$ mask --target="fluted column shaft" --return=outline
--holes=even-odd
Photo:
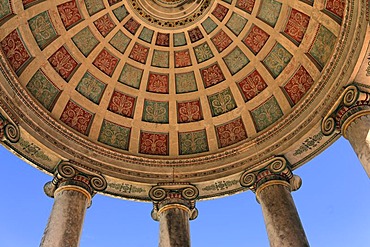
[[[281,181],[268,181],[259,187],[256,192],[257,199],[261,205],[267,232],[271,247],[304,247],[309,246],[307,239],[291,194],[289,182]]]
[[[346,129],[344,134],[345,138],[347,138],[358,157],[364,168],[369,178],[370,178],[370,113],[359,117],[352,121]]]
[[[51,214],[40,245],[42,247],[75,247],[79,246],[80,237],[82,232],[82,227],[86,211],[91,199],[90,193],[82,188],[75,186],[62,186],[57,189],[54,194],[54,203]]]
[[[178,205],[173,205],[162,208],[159,213],[160,231],[159,243],[159,247],[190,247],[190,239],[189,216],[189,209],[181,205],[177,204]]]

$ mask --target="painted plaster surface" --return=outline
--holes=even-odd
[[[272,97],[251,112],[252,116],[253,116],[254,122],[258,131],[260,131],[266,128],[275,122],[280,118],[281,118],[283,114],[282,111],[277,103],[276,98]]]
[[[168,107],[168,102],[156,101],[152,101],[148,100],[144,102],[143,117],[143,121],[151,122],[156,123],[168,123],[169,120],[168,115],[169,105]]]
[[[169,149],[168,142],[168,133],[156,133],[142,132],[140,135],[140,143],[139,152],[144,154],[161,155],[168,155],[169,152],[168,147]]]
[[[246,131],[242,121],[242,119],[238,118],[226,124],[218,126],[216,126],[216,130],[218,141],[219,148],[220,147],[225,147],[234,144],[243,140],[247,138]]]
[[[127,47],[130,43],[131,39],[125,35],[122,31],[118,31],[109,42],[109,44],[110,44],[120,52],[123,53],[125,52]]]
[[[118,91],[114,91],[112,94],[112,97],[108,106],[108,110],[123,116],[132,118],[134,113],[135,108],[136,98],[126,94]]]
[[[247,35],[243,40],[243,41],[251,51],[255,54],[257,54],[263,47],[267,41],[270,35],[256,25],[253,25],[250,29]]]
[[[2,40],[0,44],[1,44],[1,48],[8,60],[13,69],[17,74],[21,73],[22,69],[26,64],[30,62],[31,58],[31,56],[28,51],[22,40],[22,39],[17,29],[15,29]]]
[[[104,4],[102,0],[86,0],[85,3],[85,5],[88,11],[90,16],[95,14],[100,11],[104,9]]]
[[[274,27],[279,17],[282,5],[280,2],[273,0],[262,0],[261,6],[259,12],[258,17],[265,22],[271,26]]]
[[[174,44],[175,48],[177,46],[183,46],[187,44],[185,36],[186,35],[182,32],[183,33],[176,33],[173,35],[174,39]]]
[[[111,53],[105,49],[103,50],[102,50],[93,62],[93,63],[98,69],[104,73],[109,76],[112,76],[120,59],[115,56]]]
[[[239,8],[245,11],[250,14],[253,10],[255,4],[255,0],[237,0],[236,5]]]
[[[189,36],[192,43],[193,43],[204,38],[203,34],[202,33],[198,27],[194,28],[188,31]]]
[[[39,47],[43,49],[53,41],[57,38],[58,35],[52,23],[48,13],[49,12],[45,11],[41,13],[30,19],[28,22],[31,30]]]
[[[239,47],[236,47],[236,48],[223,58],[223,59],[227,66],[231,74],[233,75],[240,71],[242,69],[250,62],[246,55],[243,53]]]
[[[99,42],[95,37],[89,27],[86,27],[75,35],[72,39],[75,44],[82,53],[87,57],[93,50],[98,44]]]
[[[233,13],[232,15],[226,24],[226,25],[237,37],[243,30],[245,26],[248,21],[247,19],[238,14],[234,12]]]
[[[315,40],[309,52],[309,53],[315,60],[321,68],[323,68],[329,59],[332,52],[334,48],[335,40],[335,35],[323,25],[320,25],[320,26],[317,32]]]
[[[123,68],[119,77],[118,81],[129,86],[133,87],[137,89],[140,87],[143,71],[143,70],[132,65],[128,63],[126,63]]]
[[[148,28],[144,27],[140,34],[139,38],[147,42],[147,43],[151,43],[152,42],[153,34],[154,36],[154,31]]]
[[[105,84],[96,78],[88,72],[86,72],[80,81],[76,88],[77,91],[87,98],[93,102],[97,104],[99,104],[101,98],[103,94],[106,87],[106,84]]]
[[[121,22],[128,14],[129,16],[129,13],[126,8],[125,5],[122,5],[118,7],[113,10],[113,13],[117,19],[117,20]]]
[[[96,27],[102,36],[105,37],[113,30],[116,25],[115,24],[111,18],[110,15],[107,14],[103,16],[95,21],[94,22],[95,27]]]
[[[217,25],[209,16],[203,23],[202,21],[202,25],[208,35],[210,33],[217,27]]]
[[[1,1],[0,2],[0,7],[1,5],[0,10],[1,8],[0,13],[0,23],[3,19],[4,20],[12,15],[13,13],[11,6],[11,2],[7,0],[3,0]]]
[[[53,107],[57,98],[60,94],[60,90],[49,80],[41,70],[38,70],[33,76],[26,86],[27,88],[30,92],[46,109],[50,111]]]
[[[128,150],[129,141],[130,133],[131,129],[126,127],[117,125],[111,122],[104,120],[98,141],[99,141],[108,145],[114,147],[125,150]]]
[[[267,84],[257,70],[254,70],[253,72],[248,75],[242,80],[238,83],[239,88],[246,102],[252,99],[256,96],[266,88],[267,88]]]
[[[217,116],[223,114],[232,110],[236,108],[237,107],[233,96],[229,88],[226,89],[220,92],[209,96],[208,98],[209,102],[212,112],[212,116]]]
[[[302,41],[305,34],[310,20],[309,16],[295,9],[292,9],[286,26],[284,30],[285,35],[286,34],[291,38],[298,44]]]
[[[199,100],[195,100],[193,101],[177,102],[178,114],[178,122],[181,123],[199,121],[203,119],[200,102]]]
[[[79,63],[76,60],[66,48],[65,46],[61,46],[57,51],[48,58],[48,60],[50,64],[55,70],[64,80],[69,81],[75,72],[78,67]]]
[[[67,104],[60,118],[60,120],[70,127],[74,129],[80,133],[86,135],[88,135],[90,128],[91,123],[94,116],[94,115],[73,101],[70,100]]]
[[[197,86],[195,77],[194,72],[186,72],[188,73],[183,73],[175,74],[176,92],[179,93],[185,93],[190,92],[197,91]]]
[[[179,132],[179,144],[180,154],[182,155],[200,153],[205,152],[209,150],[207,138],[205,130],[199,130],[201,131],[185,132]]]
[[[79,22],[83,21],[83,18],[78,5],[77,1],[73,0],[61,4],[57,6],[58,11],[61,19],[64,25],[64,26],[67,30],[78,24]]]

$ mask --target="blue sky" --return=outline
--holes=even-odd
[[[303,179],[303,184],[300,190],[292,193],[311,247],[370,247],[370,181],[349,144],[345,139],[341,138],[320,155],[294,172]],[[43,194],[43,186],[51,177],[30,166],[12,154],[0,145],[0,185],[1,189],[0,216],[0,247],[30,247],[39,245],[54,200]],[[207,201],[198,202],[199,217],[190,223],[191,231],[192,247],[215,247],[244,246],[269,247],[261,210],[252,192],[248,191],[233,196]],[[152,205],[148,203],[133,202],[97,195],[93,199],[92,207],[87,210],[81,242],[81,247],[150,247],[158,246],[158,236],[159,224],[151,219],[150,214]]]

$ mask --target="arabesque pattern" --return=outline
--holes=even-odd
[[[1,48],[4,54],[7,58],[14,71],[18,74],[20,74],[24,68],[30,61],[32,58],[26,47],[23,42],[19,33],[17,29],[13,31],[4,38],[1,42]]]
[[[109,110],[115,113],[123,116],[132,118],[134,113],[135,108],[136,98],[118,91],[114,91],[112,95],[112,97],[108,106],[108,110]]]
[[[48,58],[48,60],[50,64],[55,70],[64,80],[69,81],[73,74],[76,70],[79,65],[79,64],[66,48],[65,46],[61,46],[57,51]]]
[[[166,133],[157,133],[141,132],[140,137],[140,143],[139,152],[144,154],[159,155],[168,155],[169,151],[168,150],[168,134]]]
[[[61,92],[61,90],[52,83],[46,76],[42,70],[38,70],[32,77],[28,83],[26,87],[30,92],[47,110],[51,111],[57,99]]]
[[[81,133],[81,134],[88,135],[92,121],[94,116],[93,114],[74,102],[75,101],[69,100],[60,118],[60,120],[70,127]]]

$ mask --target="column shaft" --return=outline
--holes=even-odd
[[[308,242],[291,194],[290,189],[290,185],[284,181],[269,181],[259,187],[256,192],[257,199],[261,205],[265,223],[271,247],[304,247],[309,246]]]
[[[350,123],[344,134],[352,146],[359,159],[363,166],[370,179],[370,116],[369,114],[357,118]]]
[[[159,215],[160,227],[160,234],[159,247],[190,247],[190,241],[189,218],[189,210],[176,207],[172,204],[171,207],[163,210]]]
[[[61,187],[55,191],[54,197],[55,199],[51,214],[40,245],[42,247],[78,247],[80,239],[85,213],[91,198],[86,190],[86,193],[84,189],[74,186],[69,186],[69,188]]]

